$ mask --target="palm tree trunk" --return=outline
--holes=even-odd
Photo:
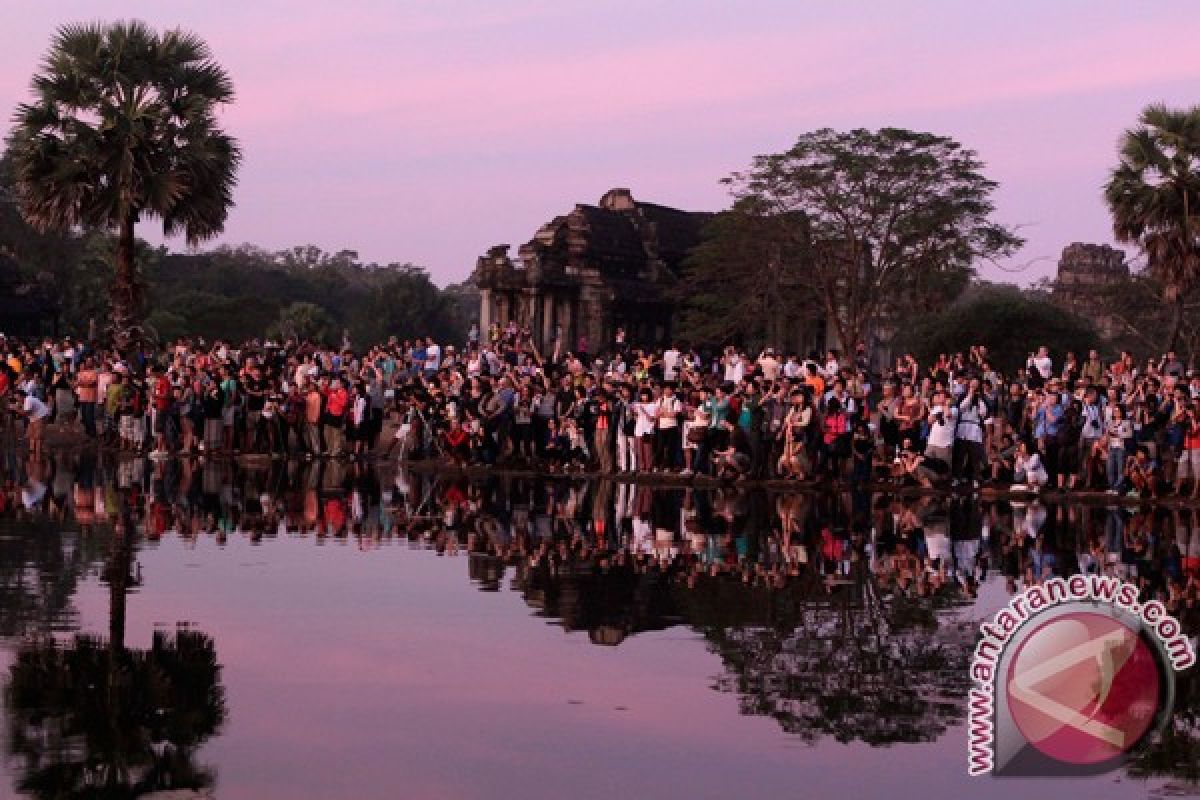
[[[1175,293],[1174,304],[1172,311],[1171,325],[1168,340],[1167,350],[1175,350],[1180,334],[1182,326],[1184,307],[1184,301],[1183,292],[1178,291]]]
[[[128,356],[133,347],[140,344],[135,325],[138,311],[137,284],[135,269],[135,239],[134,234],[135,216],[131,213],[122,221],[119,232],[115,256],[115,274],[111,302],[113,339],[117,349],[124,355]]]

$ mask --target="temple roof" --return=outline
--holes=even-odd
[[[510,262],[493,251],[479,261],[477,276],[482,280],[480,284],[506,285],[527,267],[532,271],[523,279],[536,282],[557,282],[571,269],[596,270],[605,280],[657,280],[665,277],[659,267],[674,275],[678,274],[687,255],[700,242],[703,228],[715,214],[708,212],[690,212],[657,204],[636,201],[628,189],[611,189],[595,204],[578,204],[567,215],[557,216],[539,229],[532,239],[520,248],[520,265]],[[504,272],[513,273],[508,279]]]

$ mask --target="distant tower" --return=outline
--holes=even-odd
[[[1108,287],[1128,281],[1130,274],[1124,252],[1108,245],[1081,243],[1076,242],[1065,247],[1058,265],[1057,275],[1053,285],[1052,296],[1057,305],[1093,322],[1098,331],[1108,339],[1121,333],[1121,324],[1112,315],[1105,313],[1104,294]]]

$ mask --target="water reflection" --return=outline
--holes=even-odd
[[[180,629],[173,633],[155,631],[150,649],[141,650],[125,647],[126,597],[141,581],[134,557],[139,529],[128,494],[109,495],[110,524],[97,526],[95,464],[84,462],[71,480],[70,464],[54,471],[53,490],[43,495],[43,464],[33,462],[23,479],[19,507],[12,503],[15,520],[27,520],[23,530],[11,521],[3,549],[3,563],[10,564],[23,557],[46,555],[10,572],[15,578],[4,594],[3,616],[6,630],[16,629],[27,635],[17,649],[4,690],[8,752],[16,765],[16,790],[38,798],[89,797],[137,797],[164,789],[201,789],[213,785],[216,773],[194,761],[197,748],[220,729],[226,714],[214,641],[202,632]],[[95,566],[101,546],[107,551],[101,575],[109,590],[109,637],[78,633],[65,642],[51,636],[74,617],[66,612],[80,573]],[[54,537],[41,523],[51,521],[69,533]],[[29,572],[39,577],[29,589],[23,577]],[[50,621],[43,630],[36,627],[39,620]]]
[[[736,696],[740,713],[771,718],[785,733],[812,744],[826,739],[880,745],[935,741],[962,722],[975,623],[1010,592],[1053,575],[1095,571],[1121,575],[1165,602],[1193,635],[1200,627],[1196,577],[1200,570],[1200,521],[1187,511],[1030,505],[947,498],[820,493],[780,494],[731,488],[704,490],[500,476],[478,482],[403,471],[379,471],[365,465],[123,460],[67,455],[29,464],[9,458],[0,511],[0,635],[23,639],[6,690],[10,753],[21,763],[18,789],[36,796],[86,796],[95,785],[118,787],[128,797],[155,787],[210,786],[215,773],[196,762],[196,747],[220,730],[226,715],[215,642],[197,631],[158,632],[147,651],[124,648],[125,596],[140,581],[137,552],[170,535],[186,542],[305,540],[369,550],[397,544],[465,558],[468,578],[483,592],[516,591],[537,616],[599,646],[614,647],[643,632],[685,626],[699,633],[722,664],[711,688]],[[1129,765],[1129,775],[1171,779],[1190,792],[1197,784],[1200,700],[1194,674],[1180,682],[1177,713],[1167,733]],[[71,598],[83,577],[100,574],[109,590],[109,637],[60,635],[79,628]]]

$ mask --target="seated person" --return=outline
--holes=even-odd
[[[1036,447],[1031,447],[1029,443],[1021,440],[1018,444],[1014,462],[1014,482],[1012,489],[1017,489],[1023,486],[1036,491],[1045,486],[1049,479],[1048,473],[1042,463],[1040,454]]]
[[[925,465],[926,460],[938,461],[938,459],[928,459],[916,446],[911,437],[904,437],[899,451],[893,462],[892,475],[899,483],[906,484],[917,483],[926,488],[931,488],[933,480],[941,474],[948,474],[948,469],[943,473],[936,472]]]
[[[751,466],[750,443],[743,428],[727,420],[722,423],[722,427],[728,435],[728,441],[725,447],[713,450],[712,459],[715,474],[719,477],[730,477],[739,478],[745,476]]]
[[[994,483],[1012,483],[1014,479],[1014,470],[1018,447],[1012,437],[1006,434],[997,437],[994,451],[991,457],[991,478]]]
[[[547,429],[545,451],[545,457],[548,463],[548,470],[553,471],[566,462],[570,449],[570,440],[558,427],[557,421],[551,417],[547,422]]]
[[[1133,456],[1126,461],[1124,471],[1127,483],[1131,488],[1130,494],[1138,496],[1154,497],[1160,494],[1162,479],[1161,471],[1157,464],[1149,455],[1146,449],[1142,447],[1138,447]]]
[[[449,427],[443,434],[443,442],[447,456],[459,466],[466,464],[470,457],[470,436],[457,418],[451,418]]]

